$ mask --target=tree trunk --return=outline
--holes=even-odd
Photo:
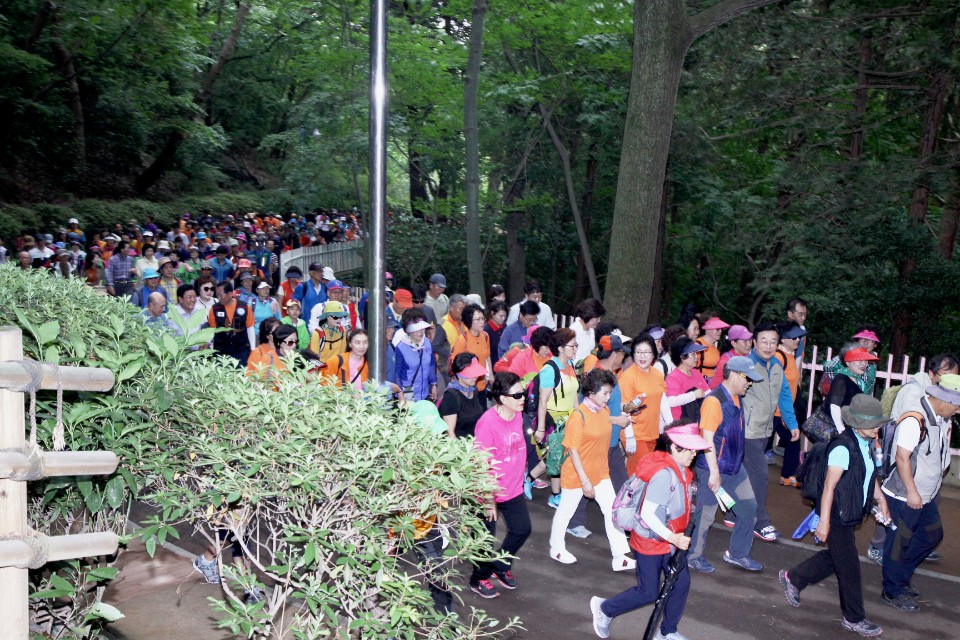
[[[613,219],[605,296],[605,305],[610,315],[621,323],[626,332],[636,331],[649,314],[655,266],[663,186],[680,76],[686,52],[693,40],[745,12],[774,2],[774,0],[723,0],[688,18],[683,0],[636,0],[634,4],[634,35],[631,79]]]
[[[228,36],[222,46],[217,59],[205,75],[198,91],[194,98],[194,103],[200,106],[204,113],[208,113],[208,104],[210,100],[213,86],[234,51],[245,21],[250,11],[250,4],[242,3],[237,6],[234,23]],[[134,187],[140,193],[144,193],[159,180],[172,163],[178,149],[187,136],[187,132],[183,130],[178,130],[170,133],[164,147],[153,163],[134,180]],[[199,117],[194,115],[194,119],[199,121]]]
[[[863,120],[868,104],[869,91],[867,87],[868,81],[867,72],[872,62],[873,45],[872,40],[869,36],[864,36],[860,43],[860,57],[857,72],[857,87],[854,96],[853,132],[851,136],[848,157],[852,160],[858,160],[862,154],[864,133],[863,126]]]
[[[951,183],[951,190],[942,213],[941,223],[938,235],[939,254],[946,260],[952,260],[960,221],[960,170],[956,170]]]
[[[924,110],[918,157],[920,173],[910,207],[908,224],[912,226],[923,225],[927,219],[930,189],[930,176],[926,166],[931,160],[936,149],[936,143],[943,117],[945,102],[952,84],[952,78],[948,70],[942,68],[933,72],[930,77],[930,84],[927,91],[927,104]],[[900,359],[909,349],[909,335],[913,318],[909,309],[901,309],[895,314],[891,342],[891,350],[896,360]],[[917,263],[915,256],[907,254],[902,258],[899,271],[899,280],[901,287],[907,287]]]
[[[663,185],[681,70],[690,39],[690,30],[683,2],[654,3],[640,0],[635,3],[633,58],[630,89],[614,210],[606,284],[605,306],[609,314],[619,322],[627,334],[636,334],[649,314],[654,279]]]
[[[469,290],[482,296],[485,292],[482,260],[479,215],[479,198],[480,178],[479,155],[478,106],[478,91],[483,42],[483,26],[487,5],[486,0],[475,0],[470,28],[468,61],[465,80],[464,117],[464,129],[466,148],[466,244]]]
[[[552,116],[540,105],[540,111],[549,135],[561,160],[568,199],[581,247],[581,251],[589,282],[592,296],[599,300],[601,296],[593,263],[589,245],[575,192],[569,152],[561,141],[552,124]]]
[[[411,149],[408,143],[408,166],[409,194],[411,211],[415,217],[422,218],[426,216],[422,205],[428,201],[429,197],[425,176],[422,167],[420,155]]]
[[[60,39],[60,33],[51,45],[60,74],[63,78],[68,89],[68,96],[67,103],[73,115],[72,127],[73,131],[74,160],[73,164],[75,172],[83,172],[86,163],[85,120],[80,88],[72,55],[67,50]]]
[[[659,221],[657,234],[656,257],[654,264],[654,275],[651,290],[651,298],[646,323],[651,324],[659,322],[663,312],[664,290],[664,250],[666,230],[666,219],[669,195],[667,180],[666,177],[662,191],[661,204],[659,215]]]
[[[588,157],[586,165],[585,190],[583,197],[583,205],[581,214],[586,237],[590,236],[593,200],[598,163],[595,153],[596,149],[596,142],[594,142],[588,152]],[[586,268],[582,252],[577,255],[576,263],[577,267],[574,285],[574,300],[582,300],[587,297],[587,290],[588,282],[586,276]]]

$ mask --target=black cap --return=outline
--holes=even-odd
[[[309,264],[308,271],[322,271],[324,266],[320,263],[316,262]]]

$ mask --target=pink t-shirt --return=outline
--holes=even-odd
[[[696,369],[692,369],[690,375],[685,375],[679,367],[669,373],[666,378],[666,396],[669,397],[681,395],[695,388],[700,388],[706,393],[710,393],[710,388],[708,384],[700,371]],[[672,416],[674,420],[679,420],[681,416],[682,406],[671,407]]]
[[[501,488],[495,495],[495,502],[504,502],[520,495],[523,491],[523,483],[526,470],[526,445],[524,440],[521,413],[517,412],[512,420],[506,421],[497,413],[496,408],[491,407],[479,419],[475,428],[475,447],[490,452],[491,473]]]

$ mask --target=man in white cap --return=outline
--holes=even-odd
[[[884,544],[882,601],[904,612],[915,612],[920,609],[916,601],[919,595],[909,584],[917,567],[943,539],[943,528],[938,507],[940,489],[951,458],[948,438],[951,418],[960,412],[960,375],[945,374],[940,376],[938,384],[928,386],[919,401],[909,404],[896,424],[893,436],[896,447],[895,466],[882,485],[896,530],[889,531]]]

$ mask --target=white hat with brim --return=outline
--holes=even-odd
[[[405,328],[405,332],[408,334],[421,330],[427,329],[431,327],[431,324],[423,320],[419,320],[410,324]]]

